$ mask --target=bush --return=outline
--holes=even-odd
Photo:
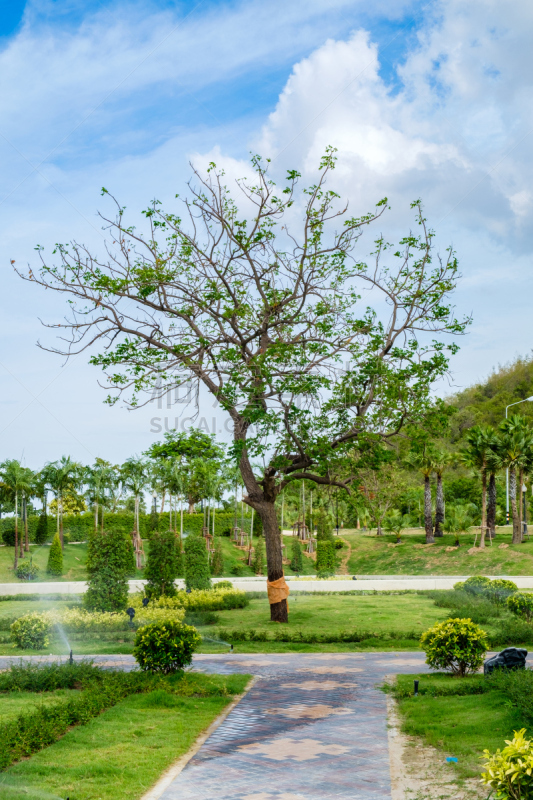
[[[241,561],[237,561],[232,567],[231,569],[231,573],[236,577],[242,576],[245,574],[246,570],[245,566]]]
[[[323,578],[331,576],[335,574],[336,568],[335,542],[327,539],[317,540],[317,546],[316,569],[318,577]]]
[[[507,606],[513,614],[524,619],[528,622],[530,622],[533,616],[533,593],[517,592],[508,597],[506,601]]]
[[[25,560],[18,565],[15,573],[17,577],[21,580],[29,581],[36,580],[38,576],[39,571],[37,567],[33,564],[31,560]]]
[[[526,729],[524,728],[519,731],[515,731],[513,739],[509,741],[503,750],[498,749],[495,754],[491,754],[488,750],[484,750],[483,756],[486,760],[485,767],[486,771],[482,773],[481,779],[484,784],[489,786],[496,791],[496,797],[502,800],[531,800],[533,796],[533,742],[525,738]]]
[[[191,663],[193,654],[195,650],[201,642],[201,638],[194,627],[174,622],[153,623],[139,629],[136,634],[133,652],[134,657],[142,670],[166,674],[181,670]]]
[[[467,602],[461,605],[454,606],[449,613],[449,618],[457,618],[470,619],[477,624],[484,624],[488,623],[493,619],[501,616],[501,609],[489,601],[481,598],[475,602]]]
[[[225,580],[221,580],[223,581],[219,581],[213,585],[213,589],[217,591],[219,591],[223,589],[233,589],[233,585],[231,581]]]
[[[219,576],[223,574],[224,570],[224,565],[222,548],[222,544],[219,537],[216,541],[211,565],[211,574],[215,576]]]
[[[205,540],[202,536],[196,535],[189,535],[185,541],[184,549],[185,553],[185,577],[187,589],[211,589],[211,583],[207,549]]]
[[[8,527],[3,529],[2,536],[3,541],[6,546],[14,547],[15,543],[15,530],[14,523]]]
[[[11,635],[11,639],[18,648],[25,649],[29,649],[38,650],[47,647],[49,643],[49,635],[51,627],[51,621],[49,615],[41,613],[32,612],[21,617],[13,622],[10,627]]]
[[[484,576],[472,576],[465,581],[463,586],[464,590],[470,594],[476,595],[481,594],[490,586],[491,580]]]
[[[40,545],[45,543],[48,539],[48,518],[46,512],[39,515],[34,537],[35,543]]]
[[[146,597],[175,596],[176,592],[175,580],[180,574],[182,565],[181,560],[181,552],[177,538],[171,530],[163,533],[154,532],[150,540],[150,547],[145,572],[147,582],[145,589]]]
[[[489,585],[484,592],[490,601],[498,605],[504,605],[508,597],[518,591],[518,588],[514,582],[504,579],[495,579],[490,581]]]
[[[50,548],[47,566],[47,573],[56,576],[61,576],[63,571],[63,554],[59,534],[56,533]]]
[[[290,568],[293,572],[298,574],[303,571],[303,560],[301,544],[299,538],[293,538],[291,549],[292,551],[292,558],[290,564]]]
[[[118,611],[126,608],[128,596],[128,576],[132,574],[135,566],[133,550],[130,536],[119,532],[110,533],[99,531],[92,534],[89,540],[87,560],[87,570],[89,577],[89,586],[83,597],[83,604],[88,610],[103,611]]]
[[[343,539],[337,538],[334,540],[334,546],[336,550],[342,549],[342,548],[344,545]]]
[[[249,603],[248,594],[241,590],[230,588],[220,588],[212,590],[193,590],[189,593],[179,589],[175,597],[170,598],[163,596],[156,600],[150,601],[148,608],[171,609],[184,609],[188,611],[206,611],[227,610],[246,607]],[[140,613],[143,607],[142,602],[143,594],[130,595],[129,602],[133,608]]]
[[[469,619],[449,619],[434,626],[424,633],[420,639],[420,646],[426,653],[426,663],[433,668],[444,668],[462,677],[469,672],[474,672],[483,664],[485,652],[489,649],[487,633]]]
[[[262,538],[259,538],[256,543],[254,551],[254,556],[252,564],[252,569],[256,575],[262,575],[264,572],[265,548],[264,543]]]
[[[491,636],[491,645],[495,647],[525,644],[533,644],[533,627],[520,618],[507,617],[501,624],[496,633]]]

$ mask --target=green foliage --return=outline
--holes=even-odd
[[[322,539],[317,541],[316,569],[318,577],[322,578],[334,575],[336,570],[335,540]]]
[[[39,570],[32,562],[31,560],[26,560],[20,562],[17,568],[15,573],[17,577],[21,580],[29,581],[36,580],[38,576]]]
[[[159,516],[156,507],[153,503],[150,515],[149,524],[149,529],[151,533],[158,531],[160,526]]]
[[[265,563],[265,548],[263,539],[261,536],[256,542],[253,559],[252,566],[253,571],[257,575],[261,575],[264,573]]]
[[[214,576],[219,576],[223,574],[224,570],[224,562],[223,557],[222,544],[219,538],[216,538],[215,541],[214,552],[212,557],[211,570],[211,574]]]
[[[290,567],[293,572],[299,574],[303,569],[303,560],[301,544],[300,540],[296,536],[292,541],[291,548],[292,552],[291,553],[292,559],[291,557]]]
[[[507,597],[506,604],[512,613],[528,622],[531,622],[533,615],[533,593],[517,592]]]
[[[228,580],[221,580],[223,581],[219,581],[212,586],[215,591],[219,591],[225,589],[233,589],[233,584]]]
[[[333,540],[333,520],[331,516],[324,508],[320,508],[315,515],[315,521],[317,532],[317,540]]]
[[[437,624],[424,633],[420,639],[420,646],[426,653],[426,663],[433,668],[450,670],[455,674],[462,677],[469,672],[474,672],[483,664],[485,652],[489,649],[487,633],[469,619],[449,619]]]
[[[138,629],[135,639],[133,654],[141,669],[146,671],[166,674],[182,670],[191,663],[194,652],[201,642],[201,638],[194,627],[173,622],[153,623]]]
[[[59,534],[56,533],[50,547],[46,573],[56,576],[61,576],[63,569],[63,554]]]
[[[217,634],[220,639],[229,643],[246,642],[272,642],[318,644],[355,643],[364,642],[375,647],[379,644],[395,642],[410,643],[412,647],[419,637],[419,631],[387,631],[359,630],[334,632],[325,634],[311,631],[292,630],[283,625],[271,635],[267,630],[246,629],[242,627],[235,629],[220,628]]]
[[[20,617],[10,625],[11,639],[18,648],[25,649],[31,649],[38,650],[48,646],[51,627],[49,615],[33,612]]]
[[[490,578],[483,576],[473,576],[464,581],[464,590],[469,593],[473,595],[478,594],[482,594],[489,586],[491,582]]]
[[[181,564],[181,553],[178,540],[172,530],[162,533],[154,533],[151,538],[149,552],[145,572],[146,583],[145,590],[147,597],[176,596],[175,579],[179,576]]]
[[[87,609],[98,611],[116,611],[124,609],[127,605],[128,593],[128,576],[134,572],[134,558],[131,540],[129,536],[116,531],[112,533],[97,531],[92,534],[89,540],[87,555],[88,588],[82,600]]]
[[[238,561],[232,565],[231,570],[232,575],[236,576],[237,577],[244,575],[246,571],[245,566],[242,562],[243,561]]]
[[[205,540],[202,536],[196,535],[190,535],[186,538],[184,547],[185,559],[185,579],[187,589],[211,589],[211,584],[207,549]]]
[[[533,742],[525,738],[526,728],[514,732],[513,739],[507,742],[507,746],[502,750],[498,749],[493,755],[488,750],[484,750],[483,757],[486,762],[484,766],[486,771],[482,773],[481,778],[482,782],[496,791],[496,797],[500,800],[533,800]]]
[[[254,516],[253,525],[253,537],[263,537],[263,527],[261,518],[257,512]]]
[[[499,605],[504,605],[506,602],[508,597],[518,591],[517,585],[512,581],[505,579],[495,579],[490,581],[490,583],[484,593],[488,597],[490,601]]]
[[[8,522],[9,524],[3,526],[2,534],[2,538],[5,545],[10,547],[14,547],[15,543],[15,528],[14,523],[11,518]],[[19,524],[19,538],[20,536],[20,526]],[[6,519],[1,522],[6,522]]]
[[[172,609],[184,609],[188,611],[207,611],[226,610],[246,607],[250,601],[246,592],[230,587],[222,587],[218,583],[213,590],[200,590],[192,589],[190,593],[182,590],[178,591],[175,597],[170,598],[163,596],[156,600],[150,601],[149,608]],[[131,595],[129,602],[133,608],[140,611],[142,607],[142,594]],[[226,581],[220,583],[229,584],[230,582]]]

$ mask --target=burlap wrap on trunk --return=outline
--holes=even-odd
[[[282,577],[272,582],[267,579],[267,589],[269,604],[275,604],[280,602],[285,599],[287,599],[290,591],[283,575]],[[287,602],[287,610],[288,608],[288,600]]]

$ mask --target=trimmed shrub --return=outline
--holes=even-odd
[[[474,595],[483,593],[490,585],[491,581],[488,577],[482,576],[472,576],[465,581],[463,586],[464,590],[470,594]]]
[[[264,542],[262,538],[257,540],[254,551],[254,555],[252,565],[252,569],[256,575],[262,575],[264,572],[265,550]]]
[[[14,547],[15,543],[15,529],[13,521],[9,520],[10,524],[9,527],[4,527],[2,534],[3,543],[7,546]],[[19,530],[19,537],[20,535],[20,528]]]
[[[233,589],[233,585],[231,581],[225,580],[217,582],[213,585],[213,589],[217,591],[219,591],[225,589]]]
[[[15,573],[17,577],[21,580],[29,581],[36,580],[38,576],[39,571],[37,567],[33,565],[32,561],[24,560],[17,568]]]
[[[484,593],[490,601],[498,605],[504,605],[508,597],[518,591],[518,588],[514,582],[504,579],[495,579],[490,581],[490,583]]]
[[[533,615],[533,593],[517,592],[508,597],[506,601],[507,606],[513,614],[524,619],[528,622],[531,622]]]
[[[298,573],[303,572],[303,560],[301,544],[299,538],[293,538],[292,544],[291,546],[292,556],[290,564],[290,568],[293,572]]]
[[[194,627],[175,622],[167,622],[165,623],[153,623],[138,629],[135,639],[133,654],[141,669],[146,671],[167,674],[181,670],[191,663],[194,652],[200,643],[202,639]]]
[[[56,576],[61,576],[63,571],[63,554],[59,534],[56,533],[50,547],[46,573]]]
[[[89,577],[89,586],[83,597],[83,604],[88,610],[103,611],[118,611],[126,608],[128,597],[128,577],[134,571],[134,556],[130,536],[118,532],[110,533],[98,531],[93,533],[89,540],[87,564],[87,570]]]
[[[525,738],[526,728],[514,732],[514,736],[503,750],[498,749],[495,754],[491,754],[489,750],[484,750],[483,755],[486,761],[485,770],[481,776],[482,782],[496,791],[496,797],[502,800],[530,800],[533,796],[533,742]]]
[[[232,566],[231,571],[231,573],[236,577],[238,577],[244,575],[246,571],[245,565],[240,561],[238,561]]]
[[[335,542],[333,540],[323,539],[317,541],[317,547],[316,566],[317,576],[321,578],[327,577],[335,575],[336,567]]]
[[[178,540],[172,530],[162,533],[154,533],[151,538],[147,562],[144,575],[147,581],[145,588],[146,596],[150,598],[154,597],[158,598],[162,595],[175,596],[176,592],[175,579],[179,576],[181,564],[181,553]]]
[[[214,551],[211,564],[211,574],[214,576],[219,576],[223,574],[224,570],[224,565],[222,548],[222,544],[219,537],[215,543]]]
[[[33,612],[22,616],[10,625],[11,639],[18,648],[25,649],[29,649],[38,650],[47,647],[49,643],[49,636],[51,628],[51,621],[49,615],[41,613]]]
[[[48,516],[46,512],[39,514],[37,525],[35,531],[34,541],[38,544],[43,544],[47,541],[49,537],[48,530]]]
[[[246,607],[249,603],[249,598],[246,592],[232,588],[220,588],[220,583],[217,588],[212,590],[193,590],[189,593],[180,589],[173,598],[162,596],[156,600],[150,601],[148,608],[167,609],[184,609],[188,611],[208,611],[227,610]],[[143,594],[130,595],[129,601],[132,607],[141,614]]]
[[[336,550],[342,549],[342,548],[344,545],[343,539],[337,538],[334,540],[334,546]]]
[[[420,646],[426,653],[426,662],[431,668],[449,670],[461,677],[470,672],[475,672],[483,663],[485,654],[489,647],[487,633],[469,619],[449,619],[434,626],[424,633],[420,639]]]
[[[185,579],[187,589],[211,589],[211,584],[207,549],[205,540],[202,536],[194,535],[189,535],[185,541],[184,549],[185,555]]]

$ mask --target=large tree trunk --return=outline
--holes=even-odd
[[[274,502],[263,502],[258,507],[254,506],[261,519],[265,536],[267,563],[267,573],[268,581],[273,582],[283,577],[283,567],[281,541],[281,534],[277,519],[277,515]],[[288,615],[287,600],[282,600],[281,602],[270,604],[271,621],[275,621],[283,623],[288,622]]]
[[[435,522],[434,537],[443,537],[443,532],[442,525],[444,521],[444,496],[442,478],[442,474],[437,474],[436,506],[435,517]]]
[[[424,516],[426,539],[426,543],[434,543],[432,512],[432,510],[430,476],[424,476]]]
[[[188,513],[191,514],[195,513],[195,502],[194,498],[188,497]]]
[[[496,534],[496,501],[497,497],[496,488],[496,480],[495,473],[491,472],[489,478],[487,512],[487,521],[488,537],[492,540]]]
[[[521,543],[522,539],[522,534],[520,528],[520,523],[517,505],[517,486],[516,471],[514,467],[511,467],[509,471],[509,491],[511,504],[513,531],[512,536],[512,543],[515,544]]]
[[[482,502],[481,521],[481,525],[480,548],[485,548],[486,524],[486,517],[487,495],[487,480],[486,471],[484,468],[482,471]]]

